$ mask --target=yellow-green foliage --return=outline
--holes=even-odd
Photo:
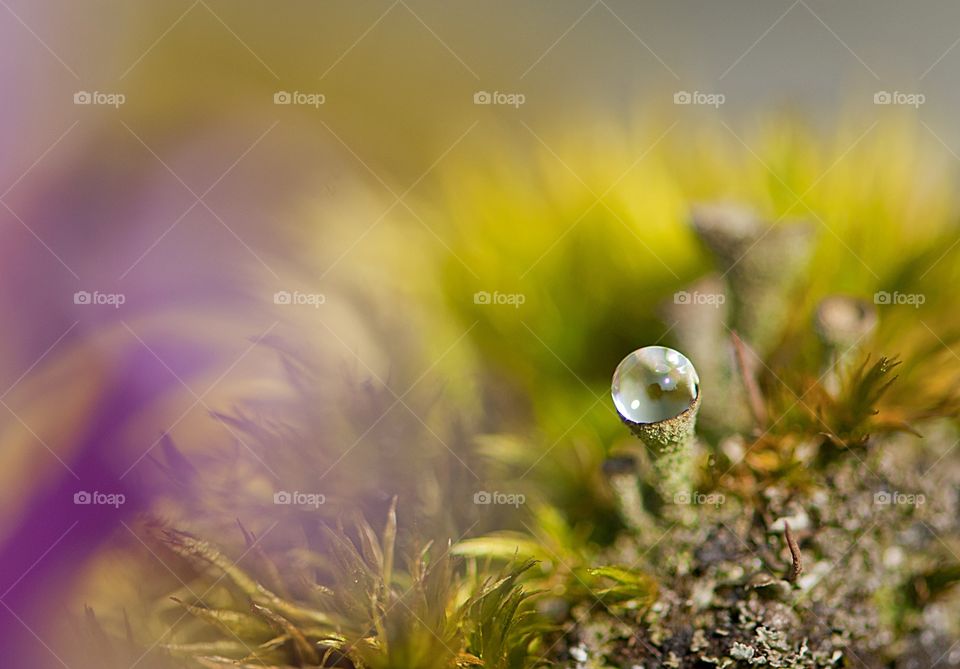
[[[487,430],[514,430],[526,435],[529,457],[515,470],[531,478],[556,501],[576,499],[567,511],[605,509],[592,468],[580,465],[598,460],[617,442],[627,439],[608,401],[609,377],[621,356],[642,344],[674,342],[671,324],[660,319],[658,305],[695,278],[711,271],[711,261],[687,223],[692,203],[729,200],[751,206],[775,225],[793,218],[810,219],[817,236],[813,256],[797,294],[790,297],[792,319],[783,336],[807,339],[813,307],[827,293],[849,293],[872,301],[875,291],[923,293],[927,300],[920,311],[907,307],[884,308],[870,352],[912,360],[945,361],[953,342],[949,287],[960,280],[955,164],[947,152],[920,125],[891,116],[871,124],[852,116],[831,134],[782,117],[746,130],[720,123],[697,125],[652,117],[629,132],[589,124],[531,131],[505,140],[492,158],[471,155],[443,171],[443,198],[432,222],[447,232],[442,289],[449,307],[465,326],[476,323],[469,336],[477,348],[487,392]],[[941,392],[956,376],[919,371],[915,365],[887,397],[913,398],[912,407]],[[475,291],[524,294],[521,306],[474,304]],[[804,369],[816,375],[816,360]]]

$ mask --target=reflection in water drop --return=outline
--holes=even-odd
[[[675,417],[693,405],[699,394],[699,378],[691,362],[680,353],[670,348],[658,346],[648,346],[632,352],[617,367],[612,384],[612,396],[617,409],[623,418],[634,423],[654,423]]]

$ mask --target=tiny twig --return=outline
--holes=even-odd
[[[802,556],[797,542],[793,535],[788,522],[784,521],[784,531],[786,542],[791,554],[792,562],[792,570],[786,580],[794,583],[803,571]]]
[[[746,355],[747,347],[735,331],[731,331],[731,337],[738,369],[747,394],[748,403],[752,415],[758,427],[762,428],[767,425],[768,417],[763,397],[757,382],[749,368]]]

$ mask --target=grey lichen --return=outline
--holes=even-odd
[[[809,260],[813,239],[813,228],[806,220],[782,220],[773,225],[765,221],[753,210],[737,204],[718,202],[701,204],[693,208],[691,219],[692,226],[714,257],[717,271],[725,278],[730,290],[733,324],[760,352],[766,352],[781,329],[791,309],[789,294]]]
[[[630,429],[651,451],[657,475],[658,486],[665,498],[671,499],[690,490],[696,420],[700,404],[699,394],[691,407],[675,417],[655,423],[635,423],[623,418],[623,421]]]

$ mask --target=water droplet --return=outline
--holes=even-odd
[[[692,406],[699,395],[699,378],[691,362],[679,352],[663,346],[648,346],[630,353],[618,366],[613,376],[612,395],[615,406],[623,418],[634,423],[654,423],[675,417]]]

